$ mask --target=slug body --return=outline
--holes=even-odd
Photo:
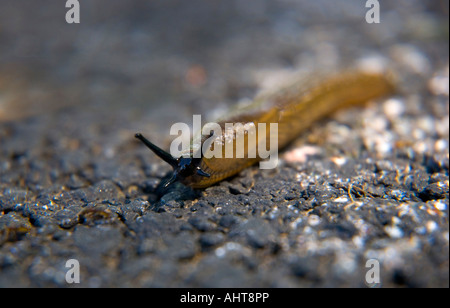
[[[370,100],[391,94],[395,90],[390,74],[359,71],[349,71],[325,78],[312,78],[283,89],[278,92],[258,98],[248,107],[239,109],[227,119],[218,122],[224,132],[219,136],[214,136],[214,141],[206,147],[221,147],[222,158],[211,157],[191,158],[181,158],[177,159],[153,145],[141,135],[137,133],[136,137],[142,141],[159,156],[174,167],[174,174],[165,186],[177,180],[193,188],[205,188],[234,175],[261,160],[257,154],[255,159],[247,157],[248,152],[256,145],[249,144],[248,131],[239,131],[250,125],[258,126],[260,122],[269,127],[271,123],[278,123],[278,148],[280,149],[284,147],[312,125],[316,121],[329,115],[339,109],[364,103]],[[225,145],[231,142],[236,150],[236,134],[244,134],[244,158],[225,158]],[[257,144],[261,139],[266,139],[266,145],[270,144],[270,132],[268,128],[264,134],[257,131],[256,136]],[[225,123],[241,123],[244,125],[236,126],[232,132],[225,129]],[[192,145],[187,150],[191,155],[199,150]],[[202,146],[211,137],[202,137]]]

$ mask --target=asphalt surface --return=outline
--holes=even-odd
[[[55,0],[30,3],[4,0],[0,12],[0,287],[367,287],[368,259],[380,262],[380,287],[449,287],[449,81],[448,1],[382,1],[380,24],[366,24],[364,1],[220,1],[99,1],[81,4],[81,24],[67,24],[64,19],[66,8]],[[182,121],[191,124],[193,113],[212,120],[233,104],[251,99],[262,90],[276,87],[297,72],[334,71],[356,65],[383,65],[396,72],[399,80],[398,94],[375,101],[365,107],[343,111],[318,123],[281,153],[280,166],[274,170],[261,170],[255,165],[233,178],[203,190],[193,190],[177,183],[162,193],[157,186],[172,169],[133,138],[137,131],[167,150],[173,137],[168,134],[171,124]],[[80,265],[80,284],[68,284],[66,278],[68,259],[77,259]]]

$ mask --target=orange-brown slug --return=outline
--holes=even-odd
[[[207,158],[203,156],[195,158],[194,152],[201,150],[202,146],[196,149],[193,145],[188,149],[191,157],[184,157],[176,158],[153,144],[140,134],[135,135],[139,139],[157,155],[172,166],[174,170],[172,178],[163,186],[167,186],[177,180],[193,188],[205,188],[234,175],[261,160],[258,154],[255,159],[248,156],[249,151],[255,151],[256,144],[249,144],[249,133],[240,131],[248,124],[252,125],[278,123],[278,149],[283,148],[318,120],[327,116],[339,109],[364,103],[370,100],[385,96],[393,93],[395,89],[391,73],[383,72],[372,72],[360,70],[354,70],[324,77],[309,78],[282,89],[275,93],[257,98],[248,107],[239,109],[227,119],[218,122],[224,133],[220,136],[213,136],[215,141],[211,143],[210,136],[202,137],[201,145],[208,148],[219,146],[224,155],[220,158],[215,157]],[[236,149],[236,136],[240,133],[244,133],[244,158],[225,158],[225,144],[232,143]],[[235,131],[231,133],[226,133],[225,123],[242,123],[242,126],[236,126]],[[265,140],[268,145],[270,141],[270,130],[266,130],[265,135],[257,135],[255,140]]]

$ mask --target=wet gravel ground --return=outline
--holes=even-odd
[[[81,25],[69,25],[64,22],[65,9],[57,0],[28,4],[4,0],[0,12],[0,287],[66,287],[67,259],[79,260],[82,287],[365,287],[366,263],[371,258],[380,261],[381,287],[449,287],[449,85],[448,1],[382,1],[380,25],[366,24],[364,1],[265,1],[212,3],[208,1],[98,1],[81,4]],[[298,71],[336,70],[355,65],[386,65],[399,76],[399,93],[376,101],[363,108],[347,110],[317,124],[281,153],[280,166],[274,170],[260,170],[255,165],[237,176],[205,190],[194,190],[177,184],[158,195],[158,184],[171,170],[133,137],[138,131],[166,149],[172,140],[168,130],[174,122],[192,122],[192,113],[212,118],[238,101],[245,101]]]

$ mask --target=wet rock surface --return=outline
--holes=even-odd
[[[140,1],[97,1],[105,5],[82,3],[82,22],[77,26],[64,23],[65,9],[48,0],[30,7],[9,0],[0,13],[0,287],[24,287],[75,286],[66,283],[67,259],[77,259],[80,265],[82,287],[366,287],[367,260],[374,259],[380,262],[382,287],[449,287],[449,196],[448,5],[440,1],[382,3],[382,23],[371,26],[364,21],[366,9],[359,1],[342,2],[340,7],[329,1],[255,1],[252,5],[233,0],[217,6],[207,1],[170,1],[145,4]],[[193,113],[213,118],[218,110],[252,97],[272,79],[297,70],[343,69],[357,62],[385,63],[399,74],[400,90],[395,96],[378,100],[365,107],[343,111],[317,124],[281,153],[280,165],[274,170],[261,170],[255,165],[231,179],[203,190],[194,190],[177,183],[165,191],[158,191],[158,184],[171,170],[132,137],[139,131],[165,149],[170,143],[169,126],[180,121],[191,123]],[[287,153],[309,152],[312,146],[315,154],[297,159]]]

